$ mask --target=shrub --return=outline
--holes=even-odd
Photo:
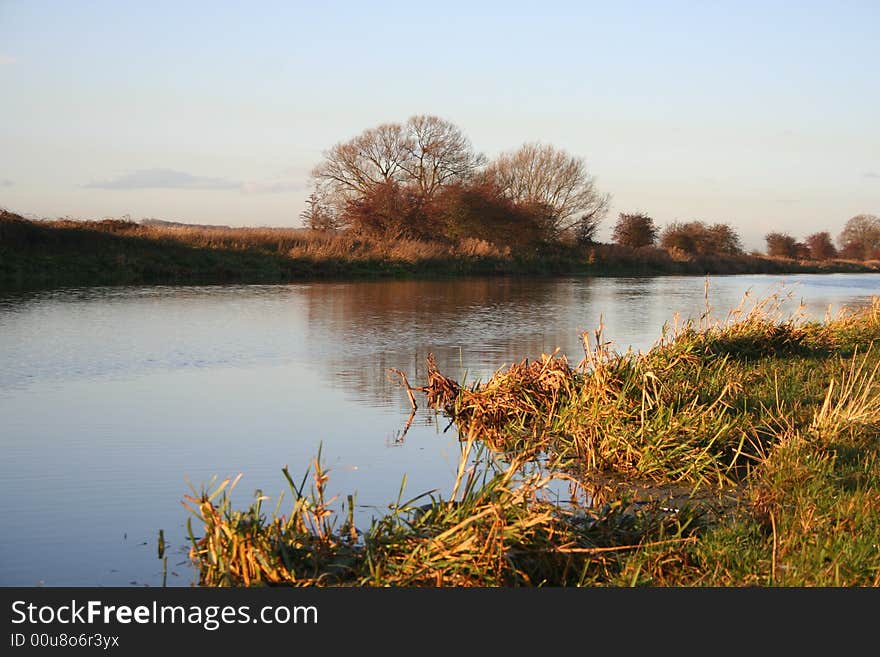
[[[629,214],[621,213],[614,228],[612,238],[614,242],[620,245],[635,248],[647,246],[653,246],[657,238],[658,231],[652,218],[642,213]]]
[[[436,226],[432,226],[420,196],[413,189],[394,182],[387,182],[376,185],[360,197],[347,201],[344,210],[344,222],[357,232],[372,236],[394,239],[403,238],[430,238],[436,235]]]
[[[684,222],[674,222],[666,227],[662,232],[660,238],[660,245],[667,251],[692,255],[734,255],[742,253],[741,240],[733,228],[727,224],[717,223],[710,226],[701,221]]]
[[[794,237],[786,233],[776,232],[771,232],[764,236],[767,246],[767,254],[773,257],[796,258],[798,253],[797,242]]]
[[[515,249],[535,246],[541,243],[546,231],[547,216],[538,208],[515,202],[503,195],[497,186],[488,181],[471,185],[452,185],[445,188],[426,211],[433,217],[432,222],[446,239],[457,242],[469,239],[481,240],[501,246],[510,246]]]
[[[827,260],[835,258],[838,255],[829,233],[827,231],[811,234],[805,240],[805,245],[809,252],[809,257],[814,260]]]

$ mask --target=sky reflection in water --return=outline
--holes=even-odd
[[[0,441],[4,454],[0,470],[0,503],[5,526],[0,545],[0,585],[161,585],[161,564],[156,557],[156,536],[161,527],[170,546],[169,585],[190,585],[193,575],[186,558],[185,524],[188,514],[179,504],[191,481],[197,488],[212,478],[244,474],[233,498],[243,507],[257,488],[274,499],[285,487],[280,468],[287,463],[293,474],[303,473],[322,445],[333,494],[356,493],[362,526],[396,499],[404,473],[409,496],[434,488],[446,495],[453,481],[460,448],[453,428],[444,432],[447,422],[422,407],[404,441],[397,440],[411,408],[388,368],[404,369],[413,384],[424,382],[426,354],[433,351],[443,372],[456,378],[485,379],[500,367],[559,348],[574,365],[583,357],[581,334],[602,326],[616,349],[648,349],[675,315],[697,317],[705,310],[704,279],[697,277],[650,278],[466,279],[431,281],[337,282],[271,286],[99,288],[0,297]],[[718,276],[709,280],[709,303],[716,317],[724,317],[749,291],[753,298],[793,294],[784,307],[792,313],[802,299],[808,315],[817,319],[880,293],[879,275]]]

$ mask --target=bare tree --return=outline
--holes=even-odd
[[[400,165],[411,184],[417,186],[423,199],[430,200],[439,188],[447,184],[466,182],[486,161],[485,156],[474,152],[471,143],[458,127],[450,122],[432,115],[418,115],[410,118],[405,125],[407,137],[406,145],[408,156]]]
[[[316,183],[322,185],[347,198],[355,197],[364,194],[377,185],[390,182],[401,182],[404,175],[403,163],[409,158],[413,148],[412,141],[404,127],[396,123],[388,123],[367,130],[347,142],[340,142],[325,152],[324,160],[314,168],[311,174]]]
[[[502,154],[486,168],[485,174],[510,200],[535,208],[541,208],[547,213],[550,225],[556,237],[584,222],[597,223],[606,213],[611,197],[599,193],[583,159],[571,155],[550,145],[527,143],[515,151]]]
[[[483,155],[474,153],[470,142],[456,125],[435,116],[419,115],[410,118],[405,124],[387,123],[367,130],[348,141],[338,143],[324,153],[324,160],[313,169],[312,177],[315,182],[330,187],[343,203],[364,196],[380,185],[392,183],[415,188],[423,200],[430,200],[439,188],[446,184],[465,181],[486,162]]]

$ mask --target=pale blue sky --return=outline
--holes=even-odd
[[[445,2],[43,2],[36,0],[0,0],[0,206],[22,213],[89,218],[125,215],[214,224],[298,226],[310,171],[325,148],[380,123],[429,112],[457,123],[487,157],[536,139],[585,158],[601,190],[613,195],[613,206],[600,237],[606,239],[618,211],[645,211],[661,225],[677,220],[725,221],[738,228],[748,248],[764,248],[763,235],[772,228],[801,236],[826,228],[836,235],[849,217],[862,212],[880,214],[880,2]]]

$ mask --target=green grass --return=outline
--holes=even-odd
[[[462,437],[461,465],[450,498],[420,497],[390,505],[391,512],[362,530],[353,526],[353,499],[341,505],[325,499],[327,476],[317,458],[311,469],[311,491],[287,475],[293,501],[289,511],[264,511],[261,498],[243,512],[234,510],[226,483],[192,493],[187,502],[199,526],[190,552],[204,586],[283,585],[416,586],[878,586],[880,576],[880,301],[823,323],[781,317],[772,297],[718,322],[707,317],[668,333],[646,354],[616,354],[603,346],[600,332],[576,367],[555,354],[500,370],[489,380],[466,385],[443,376],[429,359],[428,382],[414,389],[454,420]],[[560,483],[568,485],[571,499],[561,502],[549,491]]]

